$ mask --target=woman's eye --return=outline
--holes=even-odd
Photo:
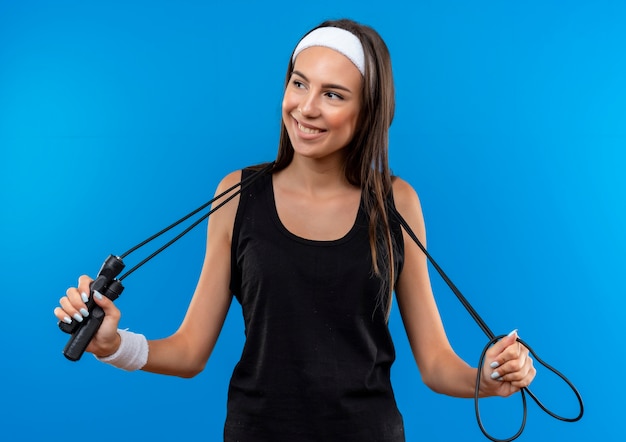
[[[297,80],[293,80],[292,84],[297,88],[304,88],[304,84],[301,81]]]
[[[342,96],[334,92],[327,92],[326,96],[327,95],[330,98],[334,100],[342,100],[343,98]]]

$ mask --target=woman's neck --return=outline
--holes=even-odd
[[[312,195],[316,194],[321,195],[354,188],[347,180],[345,176],[344,163],[341,161],[332,161],[316,160],[294,156],[292,162],[284,169],[277,174],[277,178],[293,190]]]

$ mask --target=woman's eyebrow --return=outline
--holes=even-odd
[[[329,84],[324,84],[321,86],[325,89],[337,89],[352,93],[352,91],[348,88],[342,85],[338,84],[328,83]],[[301,72],[293,69],[292,73],[297,75],[304,79],[304,80],[308,82],[311,81]]]

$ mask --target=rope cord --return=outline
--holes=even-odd
[[[129,270],[123,275],[118,278],[121,281],[180,239],[216,211],[241,193],[246,188],[263,175],[273,168],[274,164],[273,162],[236,184],[227,189],[196,209],[183,217],[120,255],[120,260],[124,258],[167,232],[227,195],[239,187],[239,189],[197,220],[175,237]]]
[[[495,442],[509,442],[519,437],[522,433],[526,423],[527,413],[526,394],[547,414],[556,419],[567,422],[575,422],[582,418],[584,411],[582,397],[574,385],[564,375],[541,359],[528,344],[517,337],[517,341],[526,347],[535,359],[539,363],[562,379],[574,393],[579,403],[580,411],[576,417],[571,418],[560,416],[550,410],[526,387],[520,390],[523,409],[523,416],[521,425],[516,434],[506,439],[498,439],[490,435],[485,429],[480,416],[479,401],[479,392],[483,366],[486,353],[490,347],[506,335],[496,336],[491,330],[473,307],[433,258],[404,219],[395,208],[391,207],[391,213],[400,223],[409,236],[421,250],[470,315],[489,339],[480,356],[477,369],[477,376],[474,397],[477,422],[484,435],[489,439]],[[235,190],[238,189],[214,207],[171,240],[129,270],[125,274],[118,278],[121,281],[180,239],[212,214],[237,196],[259,178],[270,171],[274,166],[273,162],[227,189],[190,213],[120,255],[121,260],[177,226]]]
[[[479,428],[487,438],[495,442],[509,442],[519,437],[522,433],[525,427],[527,415],[527,406],[526,395],[530,396],[541,409],[553,418],[567,422],[576,422],[582,418],[584,411],[582,397],[572,382],[556,369],[542,360],[528,344],[518,337],[517,341],[526,347],[535,359],[539,363],[562,379],[574,393],[579,404],[579,414],[575,417],[571,418],[560,416],[548,409],[531,391],[527,386],[520,390],[522,400],[523,414],[521,426],[515,435],[505,439],[499,439],[492,436],[487,432],[480,417],[479,400],[479,393],[484,361],[486,353],[490,347],[507,335],[495,335],[473,307],[433,258],[408,224],[395,208],[391,207],[391,213],[399,222],[409,236],[423,252],[429,261],[449,287],[474,320],[489,339],[480,356],[477,368],[477,374],[474,398],[476,417]]]

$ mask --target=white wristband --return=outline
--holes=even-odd
[[[116,352],[109,356],[103,357],[95,357],[100,361],[127,371],[133,371],[141,369],[147,363],[149,349],[147,341],[144,335],[131,332],[125,330],[117,329],[121,339],[120,345]]]

